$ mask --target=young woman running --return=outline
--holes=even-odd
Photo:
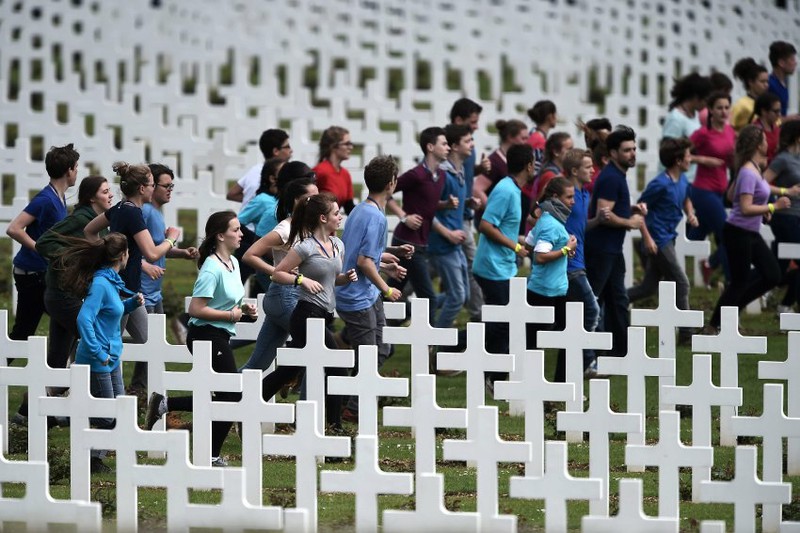
[[[348,170],[342,166],[343,162],[349,159],[354,146],[349,133],[344,127],[332,126],[324,131],[319,142],[319,162],[313,169],[316,174],[318,187],[321,192],[329,192],[335,196],[339,204],[347,214],[354,208],[354,195],[352,178]]]

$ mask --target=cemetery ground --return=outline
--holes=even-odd
[[[781,330],[773,308],[759,315],[742,314],[740,330],[743,334],[768,336],[768,355],[744,355],[739,358],[739,380],[744,393],[740,416],[758,416],[762,410],[763,381],[757,378],[758,360],[784,361],[787,350],[787,334]],[[452,511],[474,511],[476,507],[476,472],[462,462],[442,461],[442,440],[447,439],[464,439],[466,430],[448,429],[437,435],[437,471],[445,476],[445,506]],[[625,466],[625,433],[614,433],[610,439],[610,516],[617,513],[619,479],[640,478],[644,480],[643,510],[654,517],[658,511],[658,469],[648,467],[643,473],[628,473]],[[520,531],[535,531],[544,527],[544,501],[509,498],[509,476],[524,476],[524,464],[500,463],[498,467],[499,483],[499,513],[518,515]],[[292,457],[264,456],[263,504],[295,507],[295,466]],[[380,468],[388,472],[414,472],[414,443],[409,428],[379,426]],[[702,519],[724,519],[729,529],[733,527],[733,506],[728,504],[691,503],[691,469],[685,468],[680,473],[681,531],[696,531]],[[69,495],[69,428],[54,428],[49,433],[49,456],[52,497],[66,499]],[[321,529],[353,527],[355,510],[353,495],[319,493],[319,523]],[[166,492],[160,488],[139,488],[139,522],[144,531],[166,528]],[[113,473],[92,476],[92,499],[102,503],[106,530],[114,530],[115,506],[115,478]],[[169,260],[166,280],[168,299],[190,294],[196,270],[193,264],[186,261]],[[458,376],[437,378],[437,401],[441,407],[465,407],[465,376]],[[509,441],[524,440],[523,417],[509,416],[507,402],[487,399],[487,405],[497,405],[500,411],[500,438]],[[646,444],[658,443],[657,377],[647,378]],[[712,480],[730,480],[735,476],[734,448],[715,445]],[[589,477],[589,448],[587,439],[582,443],[569,444],[568,468],[574,477]],[[401,377],[410,377],[410,358],[408,346],[399,345],[382,370],[385,375],[396,371]],[[676,384],[687,385],[693,380],[690,347],[678,346]],[[705,311],[706,320],[716,301],[718,290],[692,288],[691,308]],[[626,410],[626,378],[611,376],[611,408],[618,413]],[[782,507],[784,520],[800,520],[799,477],[784,476],[784,481],[793,483],[793,502]],[[26,460],[24,431],[11,426],[9,460]],[[580,530],[581,517],[589,512],[588,500],[568,502],[568,522],[571,529]],[[233,467],[241,462],[241,439],[232,430],[222,451]],[[546,440],[564,440],[564,433],[556,431],[556,410],[563,407],[563,402],[547,410],[544,431]],[[380,508],[409,509],[414,507],[414,496],[379,496]],[[190,496],[193,503],[215,503],[220,501],[221,491],[193,490]],[[691,414],[685,411],[681,417],[682,442],[691,445]],[[657,353],[657,333],[655,328],[647,328],[647,354],[653,358]],[[19,485],[6,483],[2,485],[3,497],[21,496],[25,488]],[[319,469],[351,470],[354,466],[353,457],[340,463],[319,465]],[[21,388],[10,388],[9,408],[12,413],[19,404]],[[555,350],[548,350],[545,376],[552,377],[555,364]],[[252,344],[236,350],[237,362],[243,365],[252,350]],[[714,354],[714,382],[719,385],[719,355]],[[391,398],[390,405],[410,405],[410,398]],[[0,308],[10,308],[10,296],[6,293],[0,296]],[[45,315],[37,334],[46,336],[48,319]],[[139,457],[139,463],[159,462],[143,453]],[[345,423],[345,428],[352,436],[357,433],[357,425]],[[740,443],[760,445],[760,439],[744,438]],[[712,443],[719,443],[719,426],[715,424]],[[132,376],[132,363],[125,363],[124,376]],[[292,432],[291,426],[279,424],[277,432]],[[298,395],[291,394],[283,401],[295,402]],[[638,307],[655,307],[655,299]],[[112,453],[107,462],[114,468],[115,459]],[[759,457],[759,479],[763,458]],[[716,422],[719,408],[713,410]],[[176,342],[170,330],[170,342]],[[25,364],[19,359],[14,365]]]

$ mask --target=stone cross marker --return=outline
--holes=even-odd
[[[738,328],[739,320],[737,307],[725,307],[721,309],[720,331],[718,335],[694,335],[692,342],[692,352],[711,353],[720,353],[720,386],[725,387],[738,387],[738,366],[740,354],[765,354],[767,349],[767,339],[763,337],[753,337],[740,335]],[[735,408],[723,405],[720,409],[720,444],[724,446],[736,446],[736,440],[731,428],[731,419],[736,413]]]
[[[443,474],[425,473],[417,473],[416,478],[416,499],[415,510],[385,510],[383,516],[383,531],[387,533],[405,533],[411,531],[431,531],[457,533],[480,531],[480,515],[476,512],[454,512],[447,510],[443,503],[444,495],[444,478]]]
[[[413,475],[409,473],[388,473],[381,470],[379,464],[378,437],[374,435],[366,436],[358,435],[356,439],[356,465],[352,471],[322,471],[320,477],[320,490],[327,492],[354,493],[356,501],[356,516],[355,521],[356,531],[363,532],[373,532],[378,530],[378,494],[398,494],[407,495],[413,493]]]
[[[602,498],[602,481],[595,479],[574,477],[569,474],[567,462],[568,457],[568,446],[566,442],[548,441],[546,445],[546,470],[543,476],[532,476],[526,472],[526,477],[515,476],[511,477],[509,493],[512,498],[543,499],[545,502],[545,531],[558,532],[568,530],[567,513],[567,500],[598,500]]]
[[[675,282],[667,281],[661,281],[659,285],[658,306],[655,310],[645,309],[631,309],[631,325],[644,326],[653,326],[658,328],[659,342],[658,358],[675,360],[676,353],[675,336],[676,328],[703,327],[703,312],[695,310],[680,310],[676,304],[677,298]],[[675,385],[674,373],[659,376],[659,387]],[[662,403],[659,410],[673,410],[674,406]]]
[[[692,406],[692,446],[712,446],[712,406],[728,405],[733,407],[742,405],[742,389],[738,387],[718,387],[713,383],[712,374],[712,359],[710,354],[695,354],[692,361],[693,365],[692,384],[688,386],[669,386],[661,388],[661,398],[669,404],[688,405]],[[707,467],[692,467],[692,501],[699,502],[699,486],[701,481],[711,479],[711,469]]]
[[[560,431],[568,430],[585,432],[589,432],[590,460],[590,477],[602,480],[603,496],[600,500],[590,500],[590,513],[594,515],[608,516],[609,461],[609,434],[614,433],[642,433],[642,416],[638,414],[616,413],[609,408],[610,394],[610,384],[608,380],[599,380],[595,379],[590,381],[590,408],[582,413],[559,412],[557,416],[557,426]]]
[[[655,518],[646,516],[642,509],[643,480],[639,479],[620,479],[619,484],[619,512],[615,517],[589,516],[584,516],[582,520],[582,531],[588,533],[629,532],[666,533],[677,533],[679,529],[679,519],[670,517],[661,517]]]

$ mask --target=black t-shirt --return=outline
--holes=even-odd
[[[118,232],[126,236],[128,244],[129,256],[126,268],[120,272],[120,277],[124,280],[126,288],[134,292],[140,291],[142,253],[133,236],[147,228],[141,209],[129,201],[125,200],[120,202],[108,210],[105,215],[109,222],[111,232]]]

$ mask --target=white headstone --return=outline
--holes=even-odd
[[[383,530],[387,533],[404,533],[410,531],[438,531],[455,533],[468,532],[479,532],[480,516],[477,512],[453,512],[446,509],[443,502],[444,498],[444,478],[443,474],[427,473],[416,473],[416,493],[415,510],[385,510],[383,514]]]
[[[589,533],[607,533],[630,532],[638,531],[652,533],[677,533],[679,529],[679,519],[668,517],[664,518],[660,517],[656,518],[646,516],[642,509],[642,490],[643,481],[639,479],[619,479],[619,513],[613,517],[589,515],[582,518],[582,531]]]

